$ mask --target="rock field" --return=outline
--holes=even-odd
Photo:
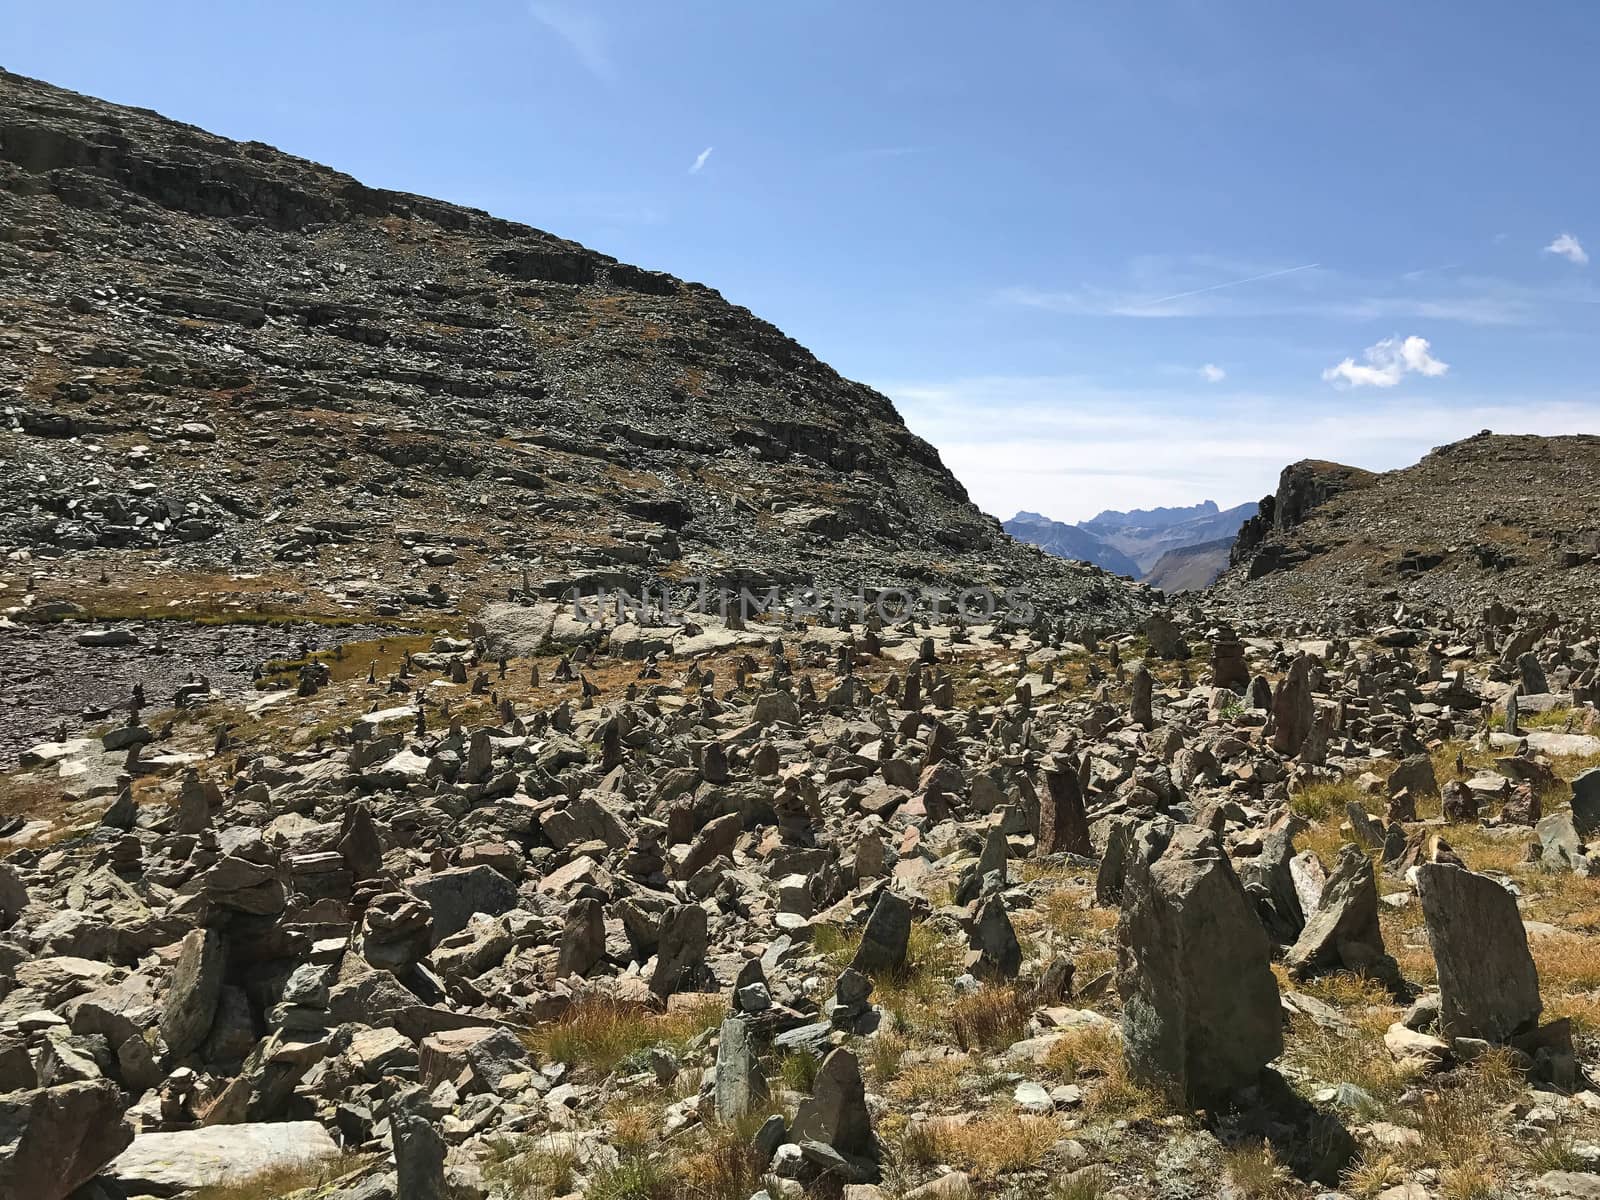
[[[1474,438],[1389,475],[1298,463],[1249,527],[1221,587],[1179,600],[1011,542],[877,393],[851,383],[718,294],[477,212],[367,188],[321,167],[0,72],[0,938],[0,1198],[26,1200],[1032,1200],[1459,1200],[1600,1195],[1600,630],[1584,599],[1594,563],[1577,497],[1593,439]],[[798,600],[761,615],[578,608],[567,597],[600,587],[692,591],[701,579],[719,600],[741,588],[798,588]],[[804,589],[916,589],[919,604],[886,617]],[[970,620],[930,605],[931,594],[981,584],[1018,597]],[[1399,503],[1434,507],[1379,537]]]

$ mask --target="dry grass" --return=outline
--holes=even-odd
[[[1322,1085],[1333,1086],[1348,1082],[1368,1092],[1382,1108],[1387,1108],[1413,1080],[1413,1076],[1400,1068],[1381,1040],[1381,1034],[1369,1029],[1357,1029],[1352,1036],[1342,1036],[1302,1018],[1294,1018],[1283,1060]]]
[[[1064,1134],[1056,1120],[996,1111],[963,1120],[944,1118],[907,1124],[894,1145],[897,1162],[924,1167],[944,1162],[968,1171],[981,1180],[1036,1166]]]
[[[601,997],[581,1000],[559,1021],[541,1026],[525,1035],[530,1048],[547,1060],[556,1061],[600,1075],[608,1074],[624,1061],[651,1047],[662,1046],[678,1050],[720,1023],[725,1007],[721,997],[707,997],[706,1003],[682,1008],[664,1015],[652,1014],[638,1007]]]
[[[1500,1175],[1492,1166],[1477,1164],[1462,1164],[1445,1168],[1439,1172],[1439,1193],[1441,1200],[1494,1200],[1506,1194],[1500,1190]]]
[[[1292,1194],[1289,1173],[1278,1161],[1271,1147],[1264,1142],[1252,1141],[1224,1150],[1224,1171],[1235,1193],[1242,1200],[1282,1200]]]
[[[1028,1023],[1033,1011],[1032,1001],[1026,991],[1010,985],[988,985],[970,993],[957,996],[947,1004],[945,1021],[955,1043],[963,1052],[1004,1049],[1027,1036]]]
[[[679,1154],[674,1164],[679,1196],[690,1197],[700,1200],[745,1200],[759,1189],[769,1159],[752,1148],[754,1134],[769,1114],[759,1110],[735,1122],[705,1126],[698,1144]]]
[[[1495,1140],[1497,1111],[1523,1089],[1524,1081],[1505,1055],[1493,1052],[1469,1067],[1455,1072],[1416,1102],[1394,1113],[1396,1120],[1418,1130],[1421,1136],[1417,1143],[1400,1148],[1401,1159],[1412,1168],[1456,1169],[1479,1168],[1488,1173],[1497,1166],[1499,1156]]]
[[[1350,780],[1332,781],[1317,780],[1309,783],[1291,795],[1290,806],[1293,811],[1313,822],[1333,821],[1335,826],[1343,820],[1348,802],[1366,805],[1370,798]]]
[[[1109,1184],[1103,1170],[1097,1166],[1077,1170],[1064,1178],[1053,1182],[1048,1193],[1049,1200],[1101,1200],[1108,1195]]]
[[[1364,1154],[1344,1172],[1343,1188],[1358,1200],[1371,1200],[1387,1188],[1400,1182],[1403,1177],[1403,1172],[1398,1160],[1391,1153],[1369,1152]]]
[[[678,1200],[678,1184],[673,1175],[670,1163],[656,1157],[633,1157],[622,1159],[617,1166],[597,1173],[592,1179],[584,1194],[586,1200]]]
[[[963,1078],[973,1070],[973,1064],[967,1058],[946,1058],[934,1062],[913,1064],[902,1068],[889,1086],[889,1096],[916,1105],[926,1104],[944,1106],[957,1099],[963,1092]]]
[[[491,1153],[483,1168],[484,1179],[518,1200],[548,1200],[572,1192],[578,1157],[572,1149],[555,1145],[552,1140],[535,1137],[495,1139],[489,1143]]]
[[[1171,1109],[1160,1092],[1133,1079],[1128,1073],[1120,1038],[1116,1032],[1102,1026],[1089,1025],[1070,1029],[1049,1049],[1043,1064],[1045,1071],[1068,1081],[1086,1082],[1090,1085],[1085,1095],[1084,1108],[1088,1113],[1108,1118],[1129,1120],[1166,1114]]]

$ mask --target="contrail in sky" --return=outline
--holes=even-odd
[[[1313,263],[1275,271],[1243,279],[1221,283],[1206,287],[1167,296],[1146,302],[1141,306],[1150,306],[1214,291],[1269,279],[1319,267],[1321,263]]]

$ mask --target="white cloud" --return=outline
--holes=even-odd
[[[697,174],[704,168],[709,158],[713,151],[713,147],[707,145],[695,158],[689,169],[689,174]]]
[[[614,82],[618,76],[611,56],[605,27],[592,11],[577,6],[543,0],[530,0],[528,7],[531,16],[561,39],[589,72],[606,82]]]
[[[1412,394],[1366,390],[1330,405],[1315,382],[1285,393],[1233,393],[1198,407],[1188,387],[1126,389],[1105,387],[1083,376],[994,376],[878,383],[893,399],[912,431],[929,440],[983,510],[1007,518],[1018,510],[1041,511],[1068,522],[1089,518],[1101,510],[1192,504],[1209,497],[1225,508],[1273,491],[1282,467],[1310,456],[1382,471],[1412,464],[1435,446],[1490,428],[1499,433],[1586,434],[1600,426],[1600,393],[1552,399],[1530,395],[1452,395],[1447,403]]]
[[[1342,383],[1351,387],[1368,386],[1387,388],[1397,385],[1406,373],[1415,373],[1431,377],[1443,376],[1448,370],[1449,365],[1431,356],[1429,340],[1413,335],[1405,338],[1391,337],[1382,340],[1363,352],[1364,364],[1357,364],[1351,357],[1323,371],[1322,378],[1328,382]]]
[[[1543,253],[1559,255],[1578,265],[1585,265],[1589,260],[1586,252],[1577,238],[1572,234],[1564,232],[1543,249]]]
[[[1226,379],[1226,370],[1212,363],[1206,363],[1199,370],[1199,374],[1209,383],[1218,383]]]

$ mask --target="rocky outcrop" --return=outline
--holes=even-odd
[[[1600,545],[1587,518],[1589,482],[1600,467],[1600,436],[1497,435],[1487,432],[1436,448],[1413,466],[1380,473],[1323,462],[1301,462],[1284,469],[1276,495],[1262,500],[1260,513],[1241,530],[1226,572],[1214,586],[1229,602],[1279,616],[1362,618],[1393,599],[1479,611],[1498,602],[1520,606],[1585,605],[1600,577]]]

